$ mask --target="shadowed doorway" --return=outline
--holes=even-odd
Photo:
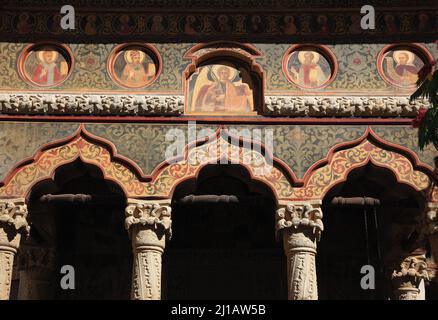
[[[404,184],[398,183],[395,176],[390,170],[369,164],[350,173],[346,181],[334,187],[326,196],[323,201],[324,223],[324,231],[318,245],[317,264],[319,295],[319,299],[340,300],[379,300],[394,299],[391,277],[393,270],[398,267],[403,256],[407,255],[412,249],[416,223],[423,209],[424,202],[419,193]],[[365,289],[361,287],[361,280],[365,273],[361,273],[361,268],[366,265],[374,266],[375,273],[375,289]]]
[[[264,185],[251,180],[245,168],[238,165],[211,165],[203,168],[196,180],[187,181],[179,185],[174,194],[172,206],[173,235],[171,240],[167,242],[163,265],[163,299],[287,299],[286,261],[281,243],[276,243],[274,230],[275,204],[272,192]]]
[[[127,301],[130,297],[132,256],[129,238],[124,228],[124,210],[127,202],[123,192],[118,185],[104,178],[100,168],[78,161],[57,168],[53,180],[47,180],[38,184],[33,188],[29,201],[29,211],[32,222],[31,237],[23,244],[23,248],[37,248],[44,254],[49,251],[53,253],[53,258],[48,259],[53,265],[43,284],[38,288],[33,287],[31,291],[25,286],[21,296],[27,299],[63,299],[67,300],[88,299],[122,299]],[[60,287],[60,279],[64,275],[60,273],[61,267],[66,265],[73,266],[75,273],[75,290],[65,290]],[[22,270],[19,276],[27,279],[29,270]],[[41,272],[47,272],[48,266],[41,266]],[[35,297],[26,292],[33,291],[39,296]],[[34,281],[35,276],[30,275],[30,282]]]

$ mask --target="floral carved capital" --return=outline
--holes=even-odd
[[[321,233],[324,229],[322,220],[323,214],[321,209],[319,205],[308,203],[288,203],[276,211],[276,231],[277,239],[279,233],[283,230],[287,229],[291,229],[308,228],[316,237],[319,241]]]
[[[24,199],[4,199],[0,201],[0,226],[5,225],[11,227],[18,232],[21,232],[23,235],[28,236],[30,231],[30,227],[27,221],[28,209]]]
[[[129,233],[134,225],[138,225],[152,228],[152,229],[156,230],[160,229],[165,232],[168,239],[171,239],[172,231],[171,227],[172,223],[171,218],[171,207],[157,202],[150,201],[132,200],[128,204],[125,210],[125,228]]]
[[[398,269],[393,271],[392,278],[394,284],[397,289],[401,290],[418,289],[421,280],[429,280],[426,259],[424,255],[419,255],[417,256],[410,256],[405,258],[400,265]]]

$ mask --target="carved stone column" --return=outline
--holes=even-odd
[[[29,246],[25,246],[20,249],[20,253],[18,259],[18,267],[20,271],[20,279],[18,293],[18,300],[46,300],[54,298],[56,277],[56,267],[55,254],[52,248]]]
[[[125,213],[126,213],[125,226],[131,238],[134,258],[133,267],[133,277],[132,284],[131,299],[138,300],[157,300],[161,299],[161,284],[162,254],[164,250],[166,238],[170,240],[171,234],[171,214],[170,201],[148,201],[144,200],[128,199],[128,204]]]
[[[394,271],[392,275],[392,279],[394,290],[394,294],[396,299],[401,300],[417,300],[419,295],[420,291],[419,287],[422,280],[429,280],[428,276],[426,260],[425,254],[420,254],[418,255],[412,255],[405,258],[400,265],[399,269]]]
[[[276,230],[277,240],[282,233],[285,253],[287,257],[288,289],[288,296],[289,300],[318,300],[315,258],[316,253],[317,241],[319,241],[321,233],[323,229],[322,214],[320,207],[321,201],[301,203],[297,202],[290,202],[280,206],[276,214]]]
[[[28,236],[30,229],[26,219],[28,211],[24,199],[0,199],[0,300],[5,300],[9,299],[14,257],[20,244],[21,235]]]

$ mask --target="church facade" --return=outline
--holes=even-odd
[[[436,267],[438,256],[438,178],[435,163],[438,152],[432,146],[419,150],[417,129],[411,123],[428,101],[409,101],[409,96],[415,91],[418,70],[437,59],[438,8],[428,1],[381,1],[375,4],[375,29],[361,28],[361,1],[282,1],[112,0],[76,1],[74,30],[61,28],[60,2],[45,0],[46,8],[34,1],[3,1],[0,13],[0,252],[0,299],[279,299],[302,300],[331,299],[384,299],[417,300],[438,298]],[[74,274],[74,284],[62,285],[67,275]]]

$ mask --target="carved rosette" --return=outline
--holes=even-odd
[[[290,202],[278,209],[276,213],[276,230],[277,240],[282,233],[284,248],[287,258],[289,300],[317,300],[318,296],[317,290],[316,267],[315,263],[316,243],[320,238],[321,232],[323,231],[322,214],[320,206],[320,202],[310,203],[294,203]]]
[[[19,246],[22,235],[26,236],[29,234],[30,228],[26,220],[28,212],[24,199],[2,199],[0,202],[0,300],[4,300],[9,299],[10,289],[13,267],[14,256],[16,253]]]
[[[425,254],[419,255],[406,257],[400,265],[399,269],[394,271],[392,275],[392,280],[394,288],[394,293],[396,297],[400,300],[417,300],[420,290],[419,291],[420,282],[423,280],[429,280],[426,259]]]
[[[171,209],[169,205],[170,201],[147,201],[143,200],[129,199],[125,212],[126,216],[125,222],[125,226],[130,236],[132,243],[134,256],[132,289],[131,298],[135,300],[159,300],[161,297],[161,257],[165,247],[165,241],[171,237]]]

